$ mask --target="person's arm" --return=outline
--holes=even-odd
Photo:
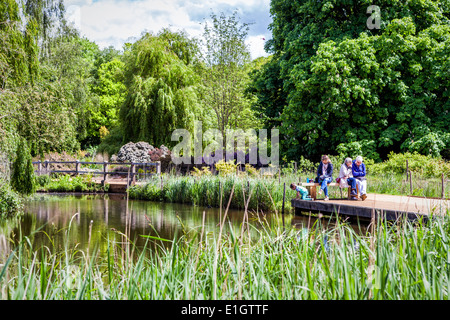
[[[333,170],[333,164],[330,162],[328,165],[327,176],[330,178],[332,178]]]
[[[329,164],[328,162],[327,172],[326,170],[325,178],[332,178],[333,168],[333,166],[331,162]]]
[[[357,178],[358,177],[364,177],[366,174],[365,166],[364,163],[361,163],[361,172],[358,168],[354,162],[352,165],[352,169],[353,177]]]
[[[360,176],[363,177],[367,176],[366,175],[366,168],[364,163],[361,164],[362,170],[362,172]]]
[[[360,176],[360,172],[359,172],[355,162],[353,162],[352,165],[352,174],[354,178],[356,178]]]

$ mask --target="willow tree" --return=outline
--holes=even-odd
[[[171,134],[175,129],[180,128],[192,131],[196,114],[200,111],[198,99],[197,88],[199,81],[198,75],[194,72],[196,48],[194,42],[181,32],[175,33],[164,30],[157,35],[146,34],[131,47],[124,55],[125,65],[125,84],[127,88],[127,95],[121,108],[119,116],[124,135],[125,142],[132,141],[145,141],[157,146],[163,144],[172,145]]]

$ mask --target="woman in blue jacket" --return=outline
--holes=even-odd
[[[327,155],[323,155],[320,163],[318,167],[317,172],[316,182],[321,184],[319,192],[319,194],[322,194],[322,189],[325,195],[325,201],[329,201],[328,195],[328,191],[327,184],[331,183],[332,181],[333,166],[328,156]]]
[[[367,198],[366,192],[367,186],[366,173],[366,169],[365,165],[361,156],[359,156],[353,161],[352,166],[352,171],[353,177],[360,181],[358,185],[360,192],[360,196],[363,201]]]

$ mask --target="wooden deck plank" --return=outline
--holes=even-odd
[[[296,214],[301,214],[301,212],[317,212],[329,214],[339,214],[367,218],[371,218],[373,212],[377,215],[383,214],[389,220],[394,220],[401,216],[407,215],[409,219],[415,219],[422,216],[428,217],[431,213],[434,215],[444,215],[450,213],[450,201],[446,200],[422,198],[404,196],[400,196],[377,194],[368,194],[368,198],[364,201],[360,200],[356,201],[336,199],[331,199],[328,201],[319,200],[311,201],[292,199],[291,204],[296,210]]]

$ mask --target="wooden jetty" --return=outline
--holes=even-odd
[[[295,209],[295,214],[298,215],[312,213],[320,213],[330,215],[339,215],[362,218],[363,219],[371,219],[373,214],[376,217],[382,217],[388,220],[395,220],[406,215],[408,219],[414,220],[420,217],[428,218],[431,214],[441,216],[450,213],[450,201],[445,199],[435,199],[406,196],[402,196],[379,194],[368,194],[366,201],[354,201],[345,199],[330,199],[329,201],[319,200],[312,201],[310,200],[292,199],[291,204]]]

